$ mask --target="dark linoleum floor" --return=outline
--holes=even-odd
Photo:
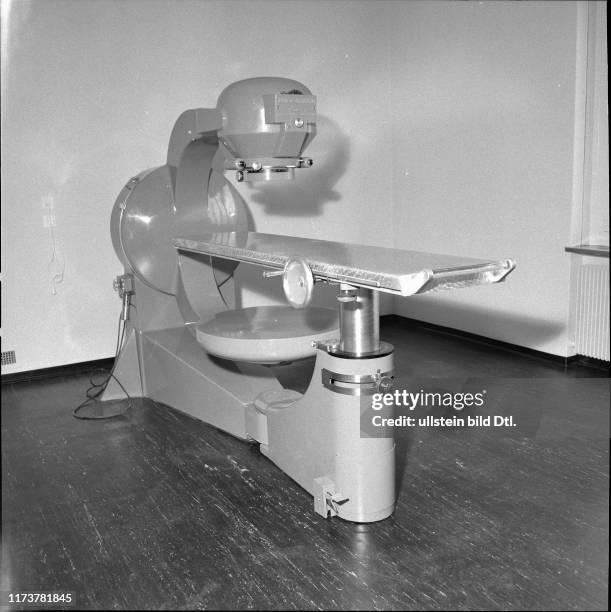
[[[366,609],[607,610],[608,554],[609,379],[606,371],[562,365],[415,326],[393,316],[382,322],[382,338],[394,344],[398,389],[428,378],[474,379],[488,386],[498,411],[517,410],[526,425],[513,430],[482,428],[414,428],[397,431],[398,505],[393,517],[379,523],[362,526],[315,515],[311,497],[258,452],[258,448],[150,400],[136,400],[124,416],[105,421],[74,420],[71,410],[82,401],[89,380],[86,374],[2,385],[2,590],[74,592],[77,609]],[[295,388],[308,382],[302,372],[285,377]]]

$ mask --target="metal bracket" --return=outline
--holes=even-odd
[[[130,318],[131,297],[135,292],[134,276],[130,273],[126,273],[118,276],[113,280],[113,289],[117,291],[122,301],[122,309],[121,318],[124,322]]]
[[[113,288],[118,294],[122,300],[125,294],[132,294],[135,292],[134,283],[134,277],[132,273],[127,273],[117,276],[113,281]]]
[[[353,375],[335,373],[324,368],[321,370],[323,386],[334,392],[342,394],[355,396],[366,395],[372,395],[377,392],[382,388],[386,391],[391,387],[393,378],[392,371],[381,373],[379,369],[375,374]]]
[[[338,515],[339,507],[349,501],[349,499],[335,490],[335,486],[332,480],[327,477],[314,478],[314,508],[316,513],[327,519]]]
[[[288,179],[289,180],[294,178],[294,173],[295,169],[312,167],[314,163],[311,158],[297,157],[278,157],[276,158],[236,159],[232,162],[226,162],[225,168],[228,169],[236,168],[236,181],[241,182],[266,181]]]

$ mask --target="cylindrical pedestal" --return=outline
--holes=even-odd
[[[323,391],[327,417],[322,426],[332,429],[334,449],[333,468],[330,474],[338,492],[348,498],[347,502],[336,507],[339,518],[356,522],[373,522],[381,520],[393,513],[395,501],[395,445],[392,431],[385,430],[385,437],[367,437],[362,428],[364,424],[360,420],[367,417],[371,403],[372,391],[369,383],[344,383],[337,386],[335,392],[326,387]],[[393,356],[391,352],[383,357],[364,359],[342,358],[326,354],[321,355],[318,363],[338,379],[344,377],[365,381],[379,373],[390,375],[393,369]]]
[[[343,353],[352,355],[356,357],[376,352],[380,348],[379,335],[379,297],[377,291],[360,287],[347,290],[342,285],[342,290],[350,293],[353,298],[349,301],[343,301],[340,290],[340,349]]]
[[[318,349],[313,378],[304,396],[294,401],[294,394],[286,391],[282,394],[264,394],[255,400],[256,413],[251,421],[249,433],[261,442],[260,451],[315,497],[315,511],[323,516],[336,515],[345,520],[366,523],[380,521],[392,514],[395,502],[395,448],[392,429],[381,430],[376,438],[368,434],[365,419],[369,418],[371,399],[380,377],[392,375],[393,363],[392,350],[385,355],[366,358],[357,358],[333,355],[323,349]]]
[[[264,419],[254,414],[250,433],[261,442],[261,451],[314,496],[315,511],[325,517],[336,515],[345,520],[366,523],[382,520],[393,513],[395,502],[395,447],[392,429],[386,428],[372,431],[366,420],[370,418],[372,396],[380,390],[382,384],[392,379],[393,361],[392,346],[379,340],[379,312],[377,291],[342,284],[339,291],[341,337],[339,342],[319,342],[313,377],[304,396],[296,401],[291,397],[259,397],[255,402],[256,410]]]

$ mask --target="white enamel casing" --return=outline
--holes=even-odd
[[[331,309],[315,307],[304,309],[295,309],[284,306],[259,306],[221,312],[208,321],[200,324],[196,327],[196,337],[200,345],[210,354],[230,360],[260,363],[275,363],[292,361],[312,356],[316,353],[313,343],[323,338],[335,336],[338,332],[338,317],[336,311]]]
[[[392,514],[396,500],[395,477],[395,444],[392,428],[384,428],[378,437],[370,437],[362,433],[361,415],[371,406],[371,395],[356,395],[334,392],[322,384],[322,374],[326,370],[340,376],[371,376],[378,372],[387,373],[393,370],[393,353],[370,359],[354,359],[335,356],[318,349],[312,380],[304,395],[287,406],[274,401],[268,407],[255,405],[254,411],[261,414],[264,434],[259,438],[262,452],[316,498],[319,492],[317,484],[322,478],[328,481],[331,489],[344,501],[335,508],[338,517],[349,521],[367,523],[383,520]]]
[[[281,155],[277,155],[279,143],[283,140],[285,126],[280,122],[267,122],[266,117],[266,105],[265,96],[284,95],[289,111],[295,111],[295,120],[299,120],[299,107],[301,101],[308,101],[313,98],[309,89],[301,83],[290,79],[274,77],[258,77],[235,82],[224,89],[218,98],[217,109],[222,115],[222,128],[218,131],[219,138],[230,154],[239,159],[261,159],[277,157],[289,158],[298,157],[315,135],[315,122],[305,120],[302,125],[298,123],[292,127],[301,132],[300,137],[294,140],[289,150],[284,150]]]

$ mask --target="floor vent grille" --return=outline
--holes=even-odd
[[[1,364],[2,366],[14,364],[16,363],[16,360],[15,351],[5,351],[1,352]]]

